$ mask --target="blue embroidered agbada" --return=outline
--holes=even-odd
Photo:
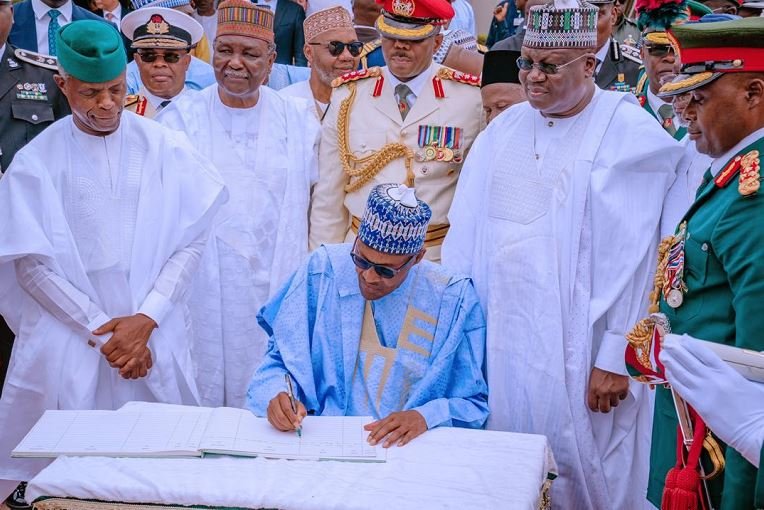
[[[392,293],[372,302],[367,302],[360,293],[355,267],[350,257],[352,244],[321,246],[260,312],[257,320],[270,336],[266,358],[255,374],[248,391],[247,407],[259,416],[266,416],[269,401],[285,389],[284,374],[288,372],[296,383],[295,394],[315,415],[370,415],[379,420],[393,412],[414,409],[422,414],[429,428],[440,426],[482,427],[488,415],[487,388],[482,370],[485,350],[485,321],[470,279],[452,275],[439,265],[424,261],[412,267],[404,283]]]

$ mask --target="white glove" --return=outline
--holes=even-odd
[[[673,389],[697,411],[712,431],[758,468],[764,436],[764,385],[746,380],[711,350],[687,335],[670,334],[665,337],[659,359],[664,364],[666,377]]]

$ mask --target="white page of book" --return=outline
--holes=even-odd
[[[200,456],[198,445],[211,410],[201,408],[195,413],[174,413],[95,411],[53,410],[47,411],[14,450],[11,456],[22,457],[55,457],[60,455],[139,456]]]
[[[384,461],[386,457],[384,449],[367,444],[367,433],[362,426],[374,420],[370,417],[330,417],[306,417],[302,423],[302,434],[300,438],[295,431],[282,432],[277,430],[264,418],[260,418],[247,411],[228,408],[219,408],[214,410],[200,444],[201,451],[213,453],[229,453],[241,455],[259,455],[276,458],[376,461]]]

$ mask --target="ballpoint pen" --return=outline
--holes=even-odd
[[[290,400],[291,407],[294,414],[297,415],[297,410],[296,403],[294,395],[292,383],[289,374],[285,374],[285,379],[288,391],[288,395]],[[300,424],[295,429],[299,438],[302,434],[302,428]]]

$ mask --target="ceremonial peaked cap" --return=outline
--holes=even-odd
[[[661,96],[667,96],[681,94],[706,85],[717,79],[725,73],[744,72],[764,72],[764,17],[754,17],[723,21],[708,22],[704,16],[699,22],[683,24],[669,29],[668,37],[678,53],[678,57],[682,63],[682,75],[661,88]]]
[[[358,231],[358,239],[368,247],[383,253],[395,255],[409,255],[417,253],[422,249],[431,215],[431,211],[428,205],[416,197],[414,189],[398,184],[382,184],[375,187],[369,195],[364,213]]]
[[[692,20],[696,20],[705,15],[712,13],[709,8],[695,0],[638,0],[635,5],[635,11],[637,15],[637,25],[642,34],[642,39],[648,43],[665,45],[669,44],[666,32],[669,28]]]
[[[97,83],[107,82],[116,78],[126,69],[127,59],[121,36],[113,25],[104,21],[92,20],[76,20],[62,27],[56,34],[56,43],[58,62],[66,73],[84,82]]]
[[[597,22],[598,8],[581,0],[554,0],[556,1],[543,5],[532,6],[530,10],[523,46],[530,48],[556,49],[571,48],[595,48],[597,44]]]
[[[519,69],[516,63],[521,54],[519,51],[511,50],[492,50],[485,53],[484,58],[481,76],[481,87],[495,83],[502,83],[519,84]]]
[[[160,7],[145,7],[145,8],[131,12],[122,19],[120,27],[125,36],[132,41],[132,48],[186,49],[199,42],[203,34],[203,28],[196,20],[184,13],[177,10]]]
[[[454,17],[455,12],[448,0],[376,0],[383,5],[381,14],[375,23],[376,28],[382,36],[393,39],[408,40],[422,40],[438,33],[441,27]]]

